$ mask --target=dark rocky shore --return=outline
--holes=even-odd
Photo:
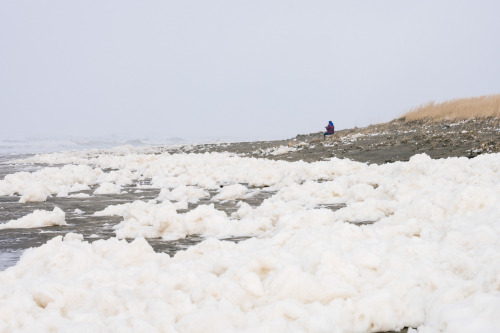
[[[488,153],[495,153],[500,151],[500,119],[495,118],[475,119],[463,121],[443,121],[437,122],[423,121],[405,122],[402,118],[390,122],[372,125],[366,127],[341,130],[323,140],[322,132],[300,135],[288,140],[231,143],[223,144],[207,144],[185,147],[167,147],[163,149],[172,153],[181,152],[231,152],[250,157],[265,158],[280,160],[294,161],[303,160],[309,162],[325,160],[332,157],[341,158],[347,158],[355,161],[380,164],[398,161],[406,161],[415,154],[425,153],[432,158],[463,157],[473,158],[478,155]],[[282,153],[277,151],[277,148],[282,146],[294,148]]]

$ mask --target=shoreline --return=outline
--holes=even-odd
[[[156,154],[166,152],[173,154],[179,153],[183,154],[192,153],[223,152],[233,153],[243,157],[264,158],[274,160],[315,162],[337,158],[342,159],[346,158],[354,161],[371,164],[382,164],[400,161],[408,161],[412,156],[424,153],[434,159],[453,157],[463,157],[472,158],[482,154],[500,152],[500,118],[481,118],[481,119],[430,121],[418,121],[406,122],[402,119],[396,119],[389,122],[369,125],[365,127],[357,127],[335,131],[334,135],[328,136],[323,140],[323,132],[318,132],[306,134],[299,134],[292,138],[285,139],[229,142],[193,143],[129,146],[142,152]],[[72,151],[76,152],[93,150],[104,151],[119,149],[126,146],[118,145],[108,148],[64,149],[51,152],[18,152],[0,153],[0,163],[4,164],[14,160],[40,154],[47,154]]]
[[[498,149],[500,130],[498,119],[491,120],[439,123],[403,123],[399,121],[340,131],[327,140],[320,140],[321,132],[303,135],[287,140],[136,148],[129,146],[108,150],[74,151],[0,165],[0,176],[20,171],[28,171],[7,179],[0,205],[3,220],[14,222],[0,232],[0,273],[10,287],[20,291],[55,319],[59,313],[52,300],[57,298],[75,306],[62,308],[75,314],[94,315],[87,309],[98,309],[92,297],[72,302],[72,296],[92,284],[92,289],[119,290],[110,296],[117,305],[128,301],[121,292],[123,280],[114,275],[126,276],[127,295],[140,297],[147,304],[158,304],[153,296],[144,298],[144,281],[150,281],[150,290],[156,290],[158,280],[173,288],[164,290],[191,299],[197,296],[196,306],[213,296],[188,287],[180,291],[175,279],[185,280],[185,274],[197,278],[196,285],[238,286],[244,276],[252,275],[242,283],[262,286],[262,291],[220,288],[220,298],[238,300],[223,304],[237,310],[246,302],[253,302],[258,311],[281,304],[285,300],[293,299],[301,311],[306,311],[312,299],[326,313],[343,314],[343,301],[348,306],[345,318],[369,318],[364,322],[344,320],[337,322],[348,331],[407,332],[411,328],[441,327],[431,320],[441,312],[427,314],[422,307],[440,309],[448,304],[442,295],[462,291],[464,297],[451,304],[468,312],[470,320],[483,308],[466,304],[472,285],[481,291],[473,294],[474,301],[489,296],[493,307],[497,268],[488,264],[491,260],[490,252],[498,248],[495,233],[498,213],[495,182],[499,158]],[[30,287],[38,283],[39,276],[58,288],[71,291],[62,295],[50,290],[46,299]],[[487,156],[435,161],[425,156],[417,156],[408,163],[369,166],[355,161],[362,159],[381,164],[404,160],[418,153],[426,153],[433,158]],[[295,286],[283,289],[282,277],[288,278],[298,286],[310,286],[306,293],[297,293]],[[30,307],[20,307],[24,320],[32,315]],[[458,255],[470,259],[475,265],[453,260]],[[12,302],[17,295],[5,294],[5,302]],[[122,312],[120,316],[135,319],[135,313]],[[484,318],[484,325],[495,325],[494,319]],[[272,160],[305,161],[297,163],[277,163]],[[274,265],[269,257],[278,257],[280,265]],[[18,264],[19,258],[27,248],[32,248]],[[385,308],[385,313],[379,312],[378,303]],[[14,271],[17,279],[7,280]],[[481,268],[482,275],[470,273]],[[270,323],[262,317],[262,326]],[[334,159],[348,157],[354,161]],[[194,315],[205,312],[201,307]],[[380,297],[375,305],[373,295]],[[443,316],[442,322],[453,321]],[[242,321],[250,317],[242,313]]]
[[[399,119],[384,123],[370,125],[366,127],[341,130],[323,140],[321,132],[306,134],[299,134],[295,138],[269,141],[242,142],[219,144],[207,144],[189,145],[181,147],[160,147],[161,152],[179,153],[230,152],[246,157],[265,158],[276,160],[313,162],[325,160],[332,158],[347,158],[354,161],[372,164],[381,164],[399,161],[408,161],[413,155],[425,153],[434,159],[453,157],[463,157],[472,158],[481,154],[500,152],[500,118],[487,118],[458,121],[449,120],[436,122],[415,121],[409,122]]]

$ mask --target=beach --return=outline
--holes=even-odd
[[[337,131],[335,135],[323,139],[323,132],[298,135],[294,138],[284,140],[236,143],[221,145],[198,145],[188,148],[190,152],[221,151],[231,152],[257,158],[262,157],[277,160],[312,162],[326,160],[333,157],[340,158],[347,158],[351,160],[368,163],[381,164],[399,161],[408,161],[412,155],[423,153],[435,159],[453,157],[474,157],[481,154],[500,152],[500,135],[499,131],[500,123],[499,118],[488,118],[457,121],[450,120],[437,122],[421,121],[406,122],[402,119],[397,119],[386,123],[376,124],[361,128],[354,128]],[[183,151],[183,149],[168,149],[168,152]],[[284,145],[291,149],[283,149]]]
[[[369,332],[410,331],[416,332],[493,331],[498,327],[500,230],[498,201],[500,197],[500,121],[496,118],[459,121],[407,122],[402,120],[339,131],[323,140],[322,132],[298,135],[285,140],[139,147],[123,146],[116,148],[4,157],[0,166],[0,284],[0,331],[61,330],[77,327],[82,330],[140,330],[172,332],[224,331]]]

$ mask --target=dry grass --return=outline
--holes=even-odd
[[[430,102],[420,106],[403,115],[402,118],[407,122],[411,121],[428,120],[433,121],[474,119],[496,117],[500,118],[500,94],[491,95],[476,97],[449,100],[441,103]]]

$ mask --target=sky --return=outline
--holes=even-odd
[[[500,93],[500,1],[472,0],[415,1],[393,0],[368,1],[224,0],[204,1],[54,0],[0,0],[0,138],[81,136],[86,137],[120,135],[132,138],[147,137],[207,137],[257,139],[280,139],[323,130],[330,119],[338,129],[359,127],[395,119],[414,107],[432,101]]]

